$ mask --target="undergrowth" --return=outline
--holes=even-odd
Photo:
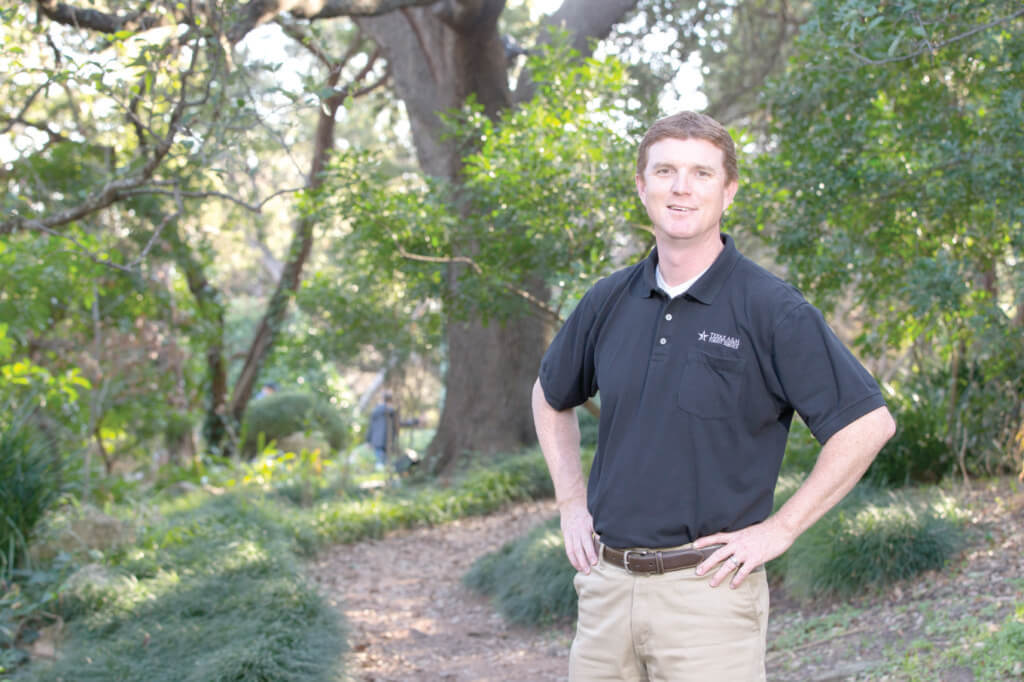
[[[800,537],[787,552],[767,566],[773,579],[780,575],[789,592],[800,598],[850,595],[878,588],[940,566],[960,550],[964,542],[960,527],[961,514],[950,499],[940,495],[937,501],[926,501],[925,496],[911,491],[884,491],[863,484]],[[528,624],[543,624],[560,617],[573,617],[575,609],[575,594],[571,585],[574,571],[566,559],[556,520],[476,561],[465,578],[466,584],[492,597],[500,610],[512,621]],[[793,475],[780,478],[776,496],[777,508],[797,489],[800,479]],[[936,490],[928,493],[935,499]]]
[[[803,599],[831,596],[846,597],[885,587],[933,569],[941,568],[964,547],[965,540],[962,530],[962,513],[951,498],[929,488],[927,493],[915,489],[881,490],[865,483],[857,486],[844,500],[798,538],[789,550],[769,565],[769,570],[781,575],[788,592],[795,597]]]
[[[101,681],[112,680],[182,681],[247,680],[337,680],[346,643],[340,618],[301,577],[295,552],[276,503],[268,499],[249,499],[242,489],[218,497],[188,498],[168,506],[161,521],[144,530],[139,542],[122,554],[80,571],[65,584],[60,614],[69,624],[60,660],[51,666],[30,668],[20,679]]]
[[[569,620],[576,616],[577,599],[573,586],[573,571],[568,568],[559,521],[555,518],[539,526],[519,540],[508,542],[498,550],[479,559],[464,577],[464,584],[480,592],[492,595],[501,613],[509,622],[530,625],[540,625]]]
[[[276,474],[270,485],[235,485],[219,496],[200,491],[154,504],[144,513],[131,543],[103,553],[93,549],[73,559],[80,569],[51,589],[47,606],[65,627],[57,663],[24,665],[17,680],[262,681],[311,681],[343,678],[342,657],[346,647],[344,626],[338,615],[300,575],[299,561],[329,544],[355,542],[404,527],[444,523],[461,517],[494,511],[511,502],[548,497],[554,494],[543,458],[535,453],[505,457],[486,467],[473,468],[445,488],[432,484],[367,491],[351,490],[307,504],[279,491],[296,482]],[[23,644],[10,638],[0,668],[24,663]],[[20,594],[15,588],[4,592],[5,598]]]

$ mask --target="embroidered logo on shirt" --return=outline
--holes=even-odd
[[[698,341],[721,345],[735,350],[739,348],[741,342],[738,338],[715,332],[708,332],[705,330],[698,333]]]

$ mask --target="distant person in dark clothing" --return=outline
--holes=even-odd
[[[256,394],[256,399],[260,399],[272,395],[278,391],[279,387],[278,382],[271,381],[267,381],[262,387],[260,391]]]
[[[398,428],[398,418],[397,411],[393,405],[393,398],[391,392],[385,392],[382,397],[382,401],[376,406],[371,414],[367,437],[367,441],[373,449],[376,460],[376,466],[379,471],[387,467],[388,455],[397,444]]]

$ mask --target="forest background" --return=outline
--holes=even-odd
[[[385,388],[396,395],[420,479],[444,485],[473,466],[535,446],[528,394],[549,336],[590,284],[650,249],[653,240],[631,182],[637,138],[656,117],[683,107],[702,109],[730,127],[741,148],[741,190],[724,223],[744,251],[797,284],[878,377],[901,428],[868,474],[882,487],[1024,472],[1024,211],[1024,10],[1014,1],[897,0],[623,0],[546,2],[479,0],[354,0],[251,2],[59,3],[0,4],[0,202],[0,443],[3,526],[0,564],[7,606],[46,565],[28,550],[51,516],[73,507],[135,505],[177,485],[267,484],[284,469],[323,492],[330,471],[339,495],[357,480],[368,455],[361,443],[368,411]],[[12,650],[31,618],[12,618],[4,650]],[[279,448],[294,431],[306,437]],[[271,383],[279,394],[256,398]]]

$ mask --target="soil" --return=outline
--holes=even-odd
[[[307,572],[348,621],[350,650],[346,668],[351,680],[361,682],[407,682],[411,680],[548,682],[566,679],[567,656],[573,633],[571,622],[542,630],[507,625],[488,600],[463,586],[460,580],[473,561],[557,514],[552,501],[518,504],[488,516],[462,520],[446,525],[399,532],[378,540],[333,547],[310,564]],[[903,679],[896,665],[913,646],[948,647],[957,643],[943,641],[943,628],[929,627],[929,619],[979,618],[995,627],[1024,600],[1024,487],[1009,479],[962,484],[949,491],[968,514],[969,547],[945,568],[852,600],[801,603],[789,597],[781,587],[773,584],[768,643],[768,679],[775,681]],[[958,682],[975,679],[969,668],[952,668],[943,672],[940,679]],[[801,639],[794,639],[793,632],[808,633]]]

